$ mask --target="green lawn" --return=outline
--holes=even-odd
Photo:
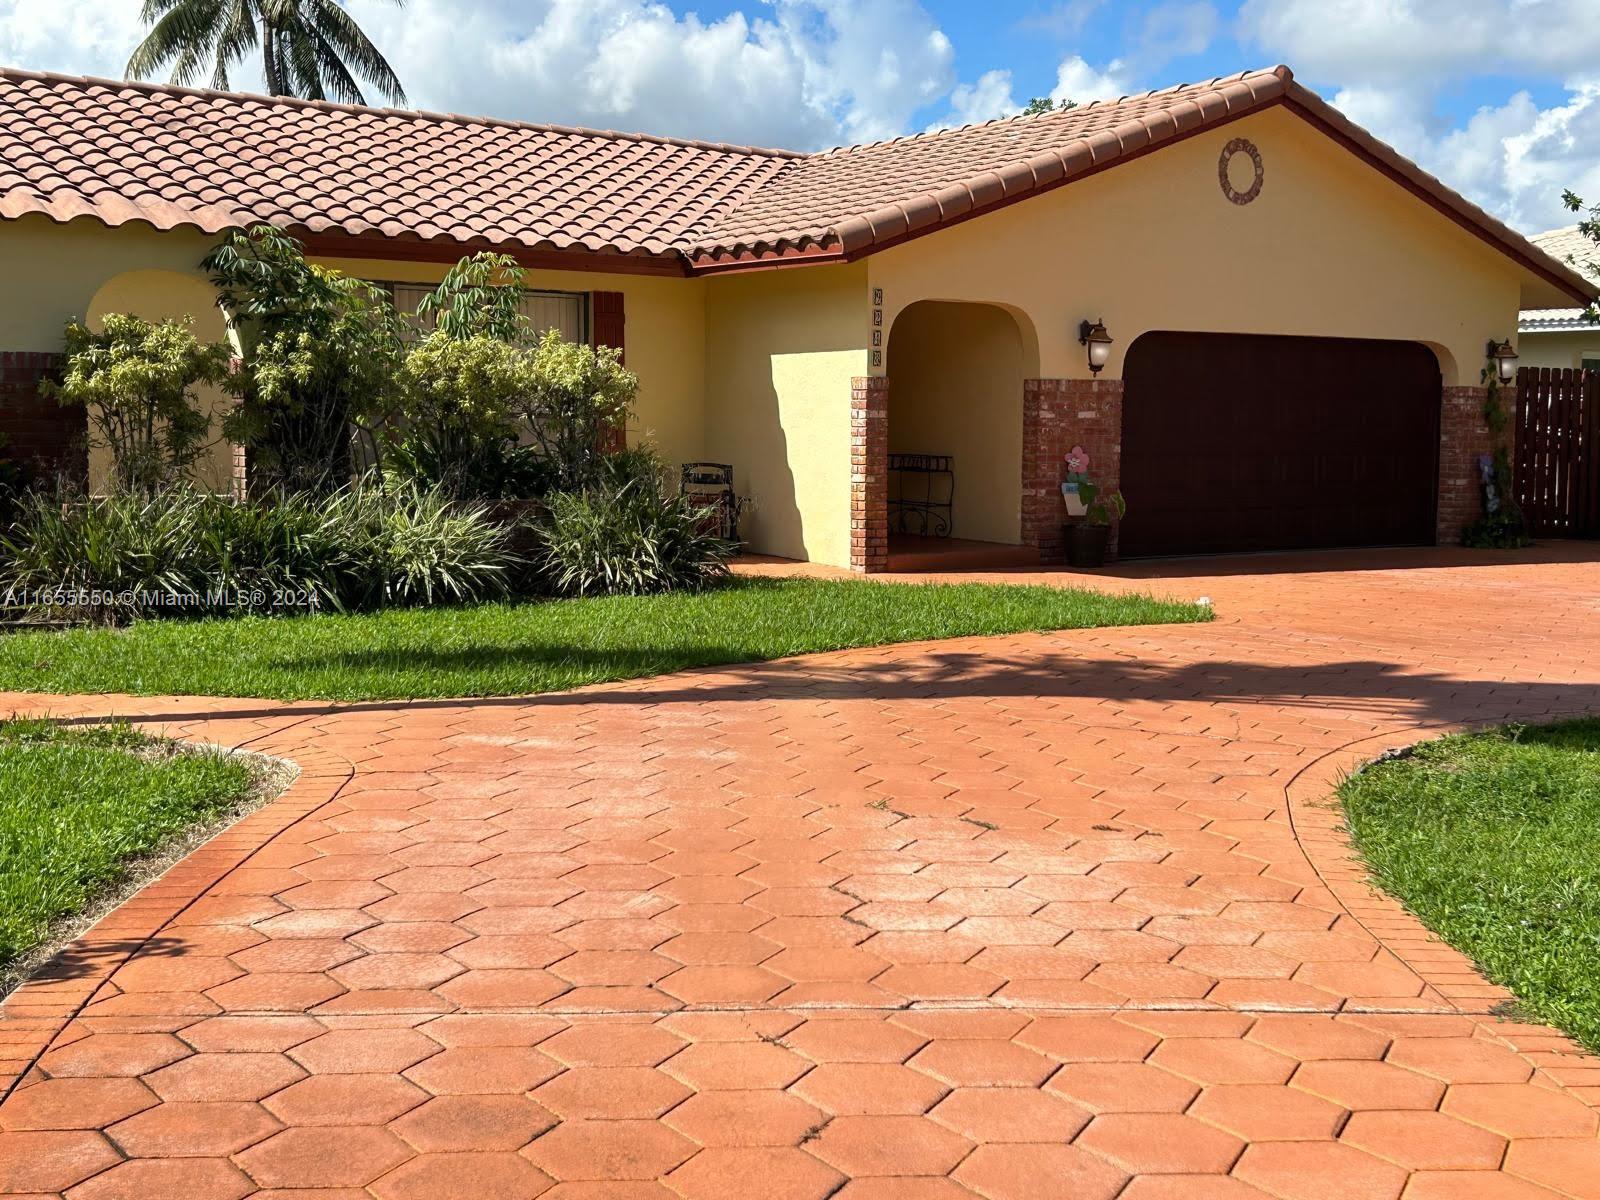
[[[130,862],[158,851],[187,830],[222,816],[254,791],[257,775],[245,761],[216,752],[180,751],[124,727],[59,728],[44,722],[0,721],[0,972],[47,937],[53,924],[80,911],[125,879]]]
[[[599,682],[650,676],[689,667],[771,659],[800,653],[919,640],[1052,629],[1204,621],[1212,615],[1206,606],[1082,590],[971,584],[912,585],[843,581],[745,579],[699,594],[582,599],[452,608],[394,610],[373,614],[144,622],[130,627],[0,635],[0,689],[78,693],[115,692],[357,700],[533,694]]]
[[[1381,885],[1411,908],[1432,930],[1477,961],[1491,979],[1511,989],[1529,1012],[1568,1031],[1592,1049],[1600,1051],[1600,719],[1587,719],[1555,725],[1451,737],[1419,746],[1413,755],[1372,765],[1346,781],[1340,790],[1354,836]]]

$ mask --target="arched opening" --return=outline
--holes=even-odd
[[[996,304],[918,301],[897,314],[890,331],[887,352],[890,569],[963,565],[1023,565],[1037,561],[1035,550],[1021,545],[1024,334],[1013,314]]]

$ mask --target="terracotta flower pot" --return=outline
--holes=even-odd
[[[1068,564],[1076,567],[1097,568],[1104,566],[1110,531],[1109,526],[1079,522],[1063,526],[1063,536]]]

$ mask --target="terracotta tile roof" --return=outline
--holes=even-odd
[[[795,157],[784,152],[545,126],[0,70],[0,218],[40,213],[60,222],[88,216],[113,226],[142,221],[162,230],[190,227],[209,233],[264,222],[314,232],[515,244],[527,248],[674,255],[709,216],[779,172]]]
[[[1532,235],[1528,241],[1558,260],[1571,266],[1591,279],[1600,278],[1600,271],[1595,270],[1596,260],[1600,258],[1600,247],[1580,232],[1577,224]],[[1585,308],[1523,309],[1519,321],[1519,332],[1583,331],[1600,328],[1600,322],[1590,321]]]
[[[0,69],[0,219],[38,213],[63,222],[81,218],[216,232],[264,221],[311,234],[647,256],[690,273],[737,268],[781,257],[848,258],[1067,182],[1208,126],[1275,104],[1287,105],[1436,208],[1575,299],[1592,299],[1595,286],[1344,118],[1279,66],[1051,113],[813,154],[420,112],[367,108]]]

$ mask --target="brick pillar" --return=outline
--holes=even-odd
[[[1460,542],[1463,530],[1483,515],[1479,457],[1493,451],[1495,439],[1486,426],[1483,415],[1488,390],[1482,386],[1443,387],[1441,411],[1437,522],[1437,542],[1441,545],[1454,545]],[[1514,421],[1509,420],[1516,410],[1515,388],[1501,385],[1500,401],[1508,416],[1508,425],[1500,436],[1514,462]]]
[[[1067,517],[1060,487],[1066,476],[1065,455],[1075,445],[1082,446],[1090,458],[1090,475],[1105,488],[1116,489],[1120,484],[1123,382],[1119,379],[1028,379],[1024,381],[1023,428],[1023,464],[1021,530],[1023,543],[1039,547],[1041,562],[1048,564],[1062,562],[1061,526]],[[1109,552],[1114,558],[1117,544],[1117,522],[1113,522]]]
[[[80,482],[87,477],[87,416],[82,406],[62,407],[56,400],[41,394],[40,383],[61,365],[61,355],[47,352],[0,351],[0,431],[8,439],[3,453],[41,478],[59,474]]]
[[[889,381],[885,376],[853,377],[851,400],[851,531],[850,565],[852,570],[865,573],[880,572],[888,567],[887,463]]]

